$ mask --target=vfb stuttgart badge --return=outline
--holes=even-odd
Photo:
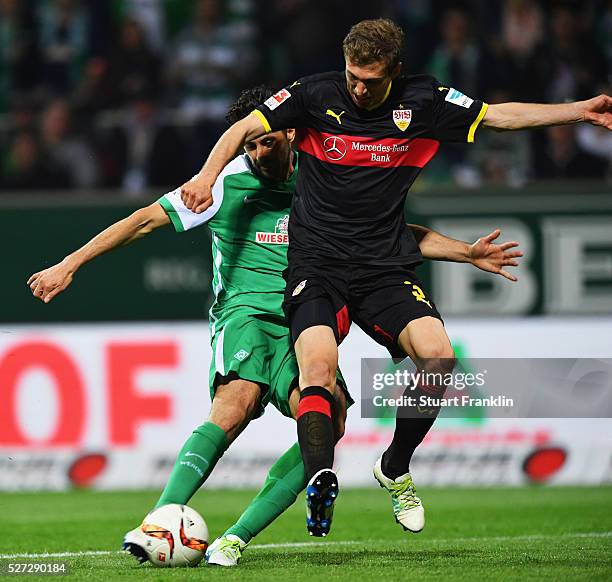
[[[401,131],[405,131],[411,123],[412,113],[412,109],[402,109],[398,110],[393,110],[393,120],[395,124]]]

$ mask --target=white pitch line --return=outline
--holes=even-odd
[[[612,532],[581,532],[553,535],[538,534],[519,536],[504,536],[482,537],[454,538],[418,538],[418,542],[441,543],[462,543],[485,542],[524,541],[533,541],[560,538],[589,538],[612,537]],[[341,545],[367,545],[373,543],[381,543],[388,540],[365,540],[361,541],[344,541],[310,542],[260,544],[251,546],[250,550],[257,549],[265,549],[298,548],[312,546]]]
[[[105,555],[112,555],[124,553],[122,550],[117,551],[92,551],[70,552],[46,553],[41,553],[37,554],[33,553],[0,554],[0,559],[31,558],[50,558],[73,557],[79,557]],[[253,546],[249,549],[272,549],[289,548],[316,547],[330,545],[338,546],[341,545],[351,545],[367,543],[369,542],[347,541],[333,541],[329,542],[307,542],[285,543],[261,544]]]
[[[612,537],[612,532],[584,532],[560,534],[555,535],[539,534],[512,536],[473,537],[465,538],[430,539],[422,541],[427,541],[439,543],[448,543],[457,542],[461,543],[482,542],[494,542],[517,541],[533,541],[563,538],[599,538]]]
[[[374,542],[375,543],[377,541],[369,540],[362,541],[341,541],[319,542],[306,542],[284,543],[260,544],[255,545],[248,549],[273,549],[292,548],[313,547],[317,547],[330,545],[362,545]]]
[[[605,538],[612,537],[612,531],[605,532],[582,532],[552,535],[540,534],[517,536],[471,537],[463,538],[419,538],[417,542],[438,543],[473,543],[546,540],[562,538]],[[261,544],[252,546],[250,550],[267,549],[283,549],[330,546],[365,545],[390,542],[392,540],[374,540],[352,541],[347,541],[304,542]],[[82,551],[80,552],[32,553],[0,554],[0,559],[33,558],[53,558],[113,555],[125,553],[121,551]]]
[[[27,553],[5,554],[0,554],[0,559],[30,558],[51,558],[72,557],[89,556],[108,555],[121,553],[117,551],[84,551],[80,552],[70,552],[48,553]]]

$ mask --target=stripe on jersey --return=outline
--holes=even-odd
[[[473,143],[476,130],[484,117],[486,113],[488,108],[488,104],[483,102],[481,109],[478,115],[474,121],[471,125],[468,132],[467,143]]]
[[[440,141],[427,138],[415,138],[411,140],[406,139],[359,137],[355,136],[325,133],[308,128],[302,134],[298,149],[324,162],[341,165],[350,166],[383,167],[389,168],[406,166],[423,168],[435,155],[439,147]]]
[[[251,112],[251,114],[256,116],[259,120],[263,126],[266,133],[270,133],[271,131],[271,127],[266,117],[258,110],[256,109]]]

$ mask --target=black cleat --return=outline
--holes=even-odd
[[[315,474],[307,486],[306,491],[307,516],[306,522],[308,531],[311,536],[324,537],[329,533],[333,516],[334,504],[339,492],[338,481],[334,472],[330,469],[324,469]]]

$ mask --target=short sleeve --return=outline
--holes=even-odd
[[[182,232],[202,225],[210,221],[217,213],[223,201],[223,179],[221,176],[215,183],[212,190],[213,198],[213,204],[203,212],[198,214],[188,209],[181,200],[181,187],[163,195],[158,201],[169,217],[174,227],[176,232]]]
[[[291,128],[298,128],[303,126],[309,104],[309,97],[307,83],[302,83],[302,81],[297,81],[287,87],[277,92],[252,112],[261,122],[267,132],[277,131],[282,129]]]
[[[475,133],[486,113],[488,105],[482,101],[471,98],[456,89],[447,87],[434,83],[433,92],[433,114],[432,118],[433,132],[437,139],[444,142],[474,143]]]

